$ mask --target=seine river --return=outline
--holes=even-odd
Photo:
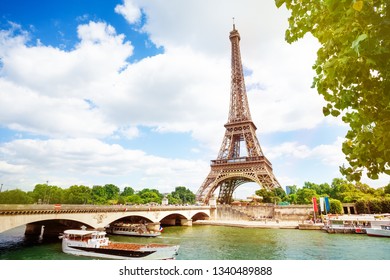
[[[390,260],[390,238],[371,237],[361,234],[329,234],[322,231],[312,230],[241,228],[232,227],[201,225],[195,225],[191,227],[179,226],[165,228],[160,238],[135,238],[119,236],[110,236],[111,240],[126,242],[137,242],[141,243],[156,242],[181,245],[177,260]],[[0,260],[80,260],[89,258],[72,256],[62,253],[60,240],[29,240],[24,237],[24,227],[0,234]]]

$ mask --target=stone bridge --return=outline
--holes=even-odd
[[[83,226],[94,229],[103,228],[116,221],[123,219],[136,219],[145,221],[154,225],[157,229],[162,225],[181,225],[192,226],[192,221],[209,219],[213,214],[210,206],[129,206],[123,205],[107,206],[85,205],[0,205],[0,233],[21,226],[26,225],[26,235],[41,235],[43,226],[45,234],[50,234],[55,235],[67,228],[79,228]]]

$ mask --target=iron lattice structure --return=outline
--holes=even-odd
[[[231,42],[231,82],[230,105],[228,121],[225,125],[226,130],[217,159],[211,161],[211,170],[196,195],[198,200],[207,203],[214,192],[219,187],[220,189],[218,199],[218,203],[231,203],[233,194],[237,187],[247,182],[256,182],[262,187],[270,190],[280,186],[273,173],[272,165],[263,153],[256,135],[256,127],[253,122],[251,116],[247,97],[239,44],[240,40],[240,35],[233,23],[233,29],[230,33],[229,38]]]

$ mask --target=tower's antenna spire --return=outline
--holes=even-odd
[[[234,17],[232,18],[233,22],[233,30],[235,30],[235,18]]]

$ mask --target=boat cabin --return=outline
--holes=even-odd
[[[61,237],[65,240],[76,242],[80,242],[88,244],[99,244],[100,246],[104,245],[108,245],[108,239],[106,236],[106,232],[102,231],[98,231],[78,230],[65,230],[63,236]]]

